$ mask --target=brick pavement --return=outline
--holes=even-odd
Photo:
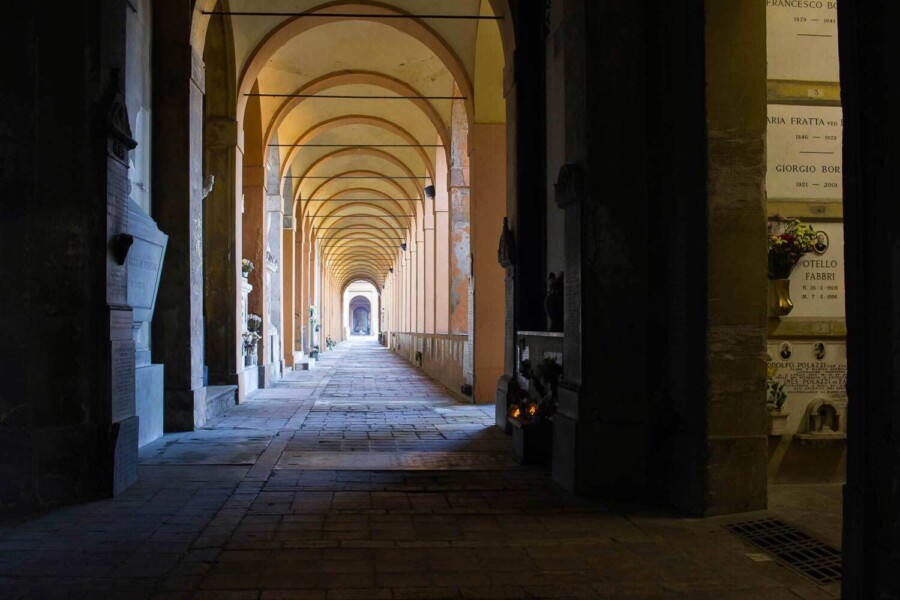
[[[624,511],[570,496],[553,484],[543,470],[515,467],[507,460],[507,438],[490,426],[492,408],[458,404],[420,371],[373,343],[351,342],[323,356],[319,370],[295,373],[194,433],[169,435],[141,450],[140,482],[116,499],[53,510],[23,523],[0,526],[0,598],[254,599],[503,598],[760,599],[837,598],[837,589],[822,589],[774,563],[750,560],[753,550],[721,528],[729,519],[692,520],[638,511]],[[377,465],[365,471],[355,465]]]

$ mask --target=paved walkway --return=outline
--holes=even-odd
[[[541,470],[516,467],[507,456],[508,439],[491,425],[493,408],[459,404],[418,370],[372,342],[349,342],[324,355],[318,370],[295,373],[194,433],[169,435],[141,449],[140,482],[116,499],[56,510],[17,526],[0,527],[0,598],[253,599],[508,598],[753,599],[837,598],[836,588],[822,588],[764,558],[721,526],[747,516],[697,521],[642,513],[625,513],[571,497],[555,486]]]

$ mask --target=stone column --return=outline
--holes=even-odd
[[[616,497],[649,497],[672,503],[693,514],[709,515],[763,508],[766,500],[765,371],[765,273],[764,148],[766,97],[765,6],[750,0],[734,3],[707,2],[706,8],[653,10],[626,0],[599,3],[567,0],[560,38],[564,40],[566,84],[566,164],[557,176],[556,201],[565,211],[565,318],[564,369],[554,430],[553,477],[577,493],[600,492]],[[706,55],[705,72],[692,60],[670,57],[655,50],[668,47],[687,48],[685,56]],[[616,91],[603,84],[616,80]],[[629,61],[607,59],[628,55]]]
[[[319,345],[321,350],[320,337],[322,318],[322,272],[321,261],[322,243],[313,235],[311,239],[311,253],[310,257],[311,261],[311,305],[316,307],[316,313],[315,322],[310,322],[310,351],[315,345]],[[318,327],[319,331],[315,331]]]
[[[266,333],[268,317],[267,310],[267,301],[265,251],[265,205],[264,166],[260,164],[252,164],[253,157],[245,153],[243,169],[243,184],[244,206],[242,234],[243,242],[243,257],[253,262],[255,269],[249,274],[249,281],[253,288],[249,300],[249,312],[263,317],[262,337],[257,346],[257,354],[258,388],[264,388],[268,385],[267,372],[265,368],[268,345]]]
[[[513,248],[507,248],[507,252],[514,253],[505,260],[498,255],[498,262],[502,260],[504,294],[503,347],[503,371],[496,383],[495,402],[495,425],[508,433],[512,432],[507,418],[510,389],[516,370],[515,355],[516,341],[516,307],[515,264],[518,259]],[[517,107],[517,89],[515,83],[515,54],[507,56],[506,67],[504,71],[504,88],[506,92],[507,125],[506,132],[506,146],[509,150],[506,157],[506,225],[514,224],[518,201],[518,165],[519,155],[517,143],[518,130]],[[501,233],[506,234],[508,244],[514,239],[514,232],[510,230]],[[504,241],[501,236],[499,246],[502,252],[504,246]]]
[[[474,310],[474,399],[480,403],[494,401],[496,383],[503,373],[503,322],[505,273],[497,261],[497,244],[506,210],[506,155],[505,124],[477,124],[472,129],[471,190],[473,264]]]
[[[294,252],[294,334],[291,349],[292,353],[303,352],[303,314],[308,306],[303,296],[303,277],[306,273],[304,259],[306,244],[303,243],[303,233],[301,221],[295,217],[294,222],[295,230],[294,237],[295,243]]]
[[[545,328],[543,304],[546,284],[545,253],[545,203],[539,194],[545,187],[545,128],[544,53],[546,13],[544,3],[514,2],[516,49],[507,57],[504,82],[507,111],[507,195],[506,214],[511,232],[517,243],[516,254],[505,270],[504,372],[497,384],[496,418],[498,426],[507,429],[507,400],[510,386],[516,373],[516,336],[518,330],[541,330]]]
[[[434,334],[435,330],[435,312],[436,308],[435,297],[436,288],[435,255],[435,200],[425,197],[423,205],[424,217],[423,227],[424,243],[424,286],[425,292],[424,305],[425,309],[424,320],[424,332]]]
[[[507,124],[514,124],[516,130],[507,147],[517,162],[516,168],[511,172],[508,183],[515,194],[515,207],[506,207],[510,225],[519,243],[515,274],[515,330],[541,331],[547,328],[544,306],[547,279],[546,258],[546,198],[543,192],[546,188],[548,177],[552,180],[555,174],[548,174],[546,167],[546,97],[545,66],[546,14],[545,3],[518,2],[518,17],[516,25],[516,49],[512,64],[514,71],[506,73],[505,80],[508,113]],[[512,183],[512,172],[517,180]],[[509,101],[514,97],[513,106]]]
[[[585,0],[566,0],[562,29],[554,34],[564,40],[566,151],[567,163],[557,175],[556,203],[565,210],[565,324],[563,380],[560,385],[558,411],[554,419],[553,478],[567,489],[580,493],[603,491],[612,496],[634,497],[647,486],[648,317],[647,228],[649,202],[645,189],[634,186],[647,152],[641,100],[646,83],[644,18],[641,7],[622,0],[601,8]],[[613,93],[600,82],[614,80],[630,93]],[[628,60],[605,60],[609,53],[628,56]],[[614,37],[602,35],[606,29],[624,32]]]
[[[267,346],[266,361],[269,384],[274,383],[281,379],[282,371],[282,358],[281,341],[284,334],[282,318],[282,274],[281,274],[283,226],[284,215],[281,195],[276,193],[267,193],[266,198],[266,241],[265,254],[268,289],[266,295],[267,301],[265,321],[269,322],[265,330]],[[277,191],[279,187],[277,180],[278,169],[276,165],[272,165],[268,190]]]
[[[188,44],[191,12],[184,2],[154,3],[154,116],[153,128],[155,139],[153,154],[154,215],[160,228],[168,233],[169,240],[153,325],[153,353],[165,366],[165,430],[170,431],[190,431],[206,422],[206,389],[203,383],[204,345],[203,296],[202,131],[204,81],[204,68],[201,58]]]
[[[449,307],[450,315],[449,332],[453,334],[468,334],[469,278],[470,266],[470,225],[468,131],[467,117],[463,102],[458,100],[453,103],[452,117],[449,213],[450,237],[450,256]]]
[[[283,322],[282,343],[283,347],[282,358],[286,367],[292,370],[294,363],[294,358],[296,319],[297,292],[296,287],[297,281],[296,272],[298,264],[296,253],[298,248],[293,217],[286,215],[283,232],[283,257],[281,266],[282,272],[283,300]]]
[[[303,341],[305,352],[309,353],[312,349],[312,323],[309,312],[310,307],[315,304],[314,287],[315,274],[314,239],[310,222],[307,220],[306,229],[304,236],[305,241],[304,254],[304,280],[305,298],[304,313],[305,333]]]
[[[408,250],[404,253],[405,267],[407,278],[407,307],[408,321],[407,332],[416,333],[416,318],[417,306],[416,271],[415,232],[413,229],[409,234]]]
[[[8,328],[0,352],[5,369],[0,418],[0,470],[4,474],[0,502],[6,508],[25,509],[109,496],[125,489],[136,477],[138,420],[135,416],[135,348],[132,339],[132,312],[127,301],[127,259],[128,151],[134,147],[125,104],[126,4],[106,2],[93,5],[95,28],[72,26],[84,19],[84,6],[74,3],[53,6],[53,18],[48,18],[46,6],[22,5],[0,27],[6,49],[16,52],[5,75],[0,116],[0,155],[4,156],[0,179],[4,195],[0,216],[0,247],[5,258],[0,267],[4,287],[0,299],[0,316]]]
[[[450,329],[449,318],[449,307],[450,289],[449,280],[450,258],[450,236],[449,195],[446,177],[446,169],[441,168],[443,164],[442,154],[438,153],[438,172],[436,184],[435,215],[435,247],[434,258],[435,280],[435,332],[440,333],[449,333]],[[395,294],[399,294],[401,288],[395,284]],[[444,177],[440,177],[443,171]]]
[[[244,325],[240,322],[242,237],[241,188],[237,166],[242,159],[238,144],[239,124],[231,117],[209,117],[206,123],[206,174],[215,177],[214,184],[204,202],[204,266],[206,362],[209,372],[209,383],[215,385],[239,385],[239,374],[243,369],[241,332]]]
[[[766,10],[764,4],[747,0],[731,3],[706,0],[706,21],[707,207],[707,290],[706,365],[708,388],[705,416],[698,411],[690,417],[705,424],[701,448],[707,464],[701,476],[706,480],[701,503],[686,508],[707,515],[763,509],[767,504],[767,475],[768,443],[765,401],[767,311],[766,208],[765,203],[767,100]],[[727,29],[734,22],[742,23],[736,31]]]
[[[423,334],[426,330],[427,285],[426,278],[426,256],[427,252],[425,231],[423,226],[416,226],[416,260],[417,282],[417,308],[416,331]],[[424,214],[416,220],[422,225],[424,225]]]

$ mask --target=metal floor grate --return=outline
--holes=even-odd
[[[811,579],[821,585],[839,582],[842,578],[842,568],[841,551],[815,539],[778,519],[769,518],[758,520],[734,523],[725,525],[727,529],[744,540],[763,550],[781,564]]]

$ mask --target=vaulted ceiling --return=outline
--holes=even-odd
[[[463,97],[470,122],[503,122],[503,49],[497,20],[480,19],[396,18],[402,14],[494,17],[490,0],[392,0],[388,2],[316,2],[309,0],[233,0],[216,4],[215,11],[289,13],[281,16],[231,15],[239,119],[249,103],[257,102],[262,118],[261,144],[278,149],[281,176],[289,178],[295,215],[320,242],[325,263],[342,283],[363,277],[382,285],[402,240],[410,231],[422,226],[425,210],[433,210],[423,190],[430,183],[446,187],[447,181],[435,181],[439,163],[447,160],[450,147],[452,97]],[[290,16],[303,11],[331,16],[301,17]]]

